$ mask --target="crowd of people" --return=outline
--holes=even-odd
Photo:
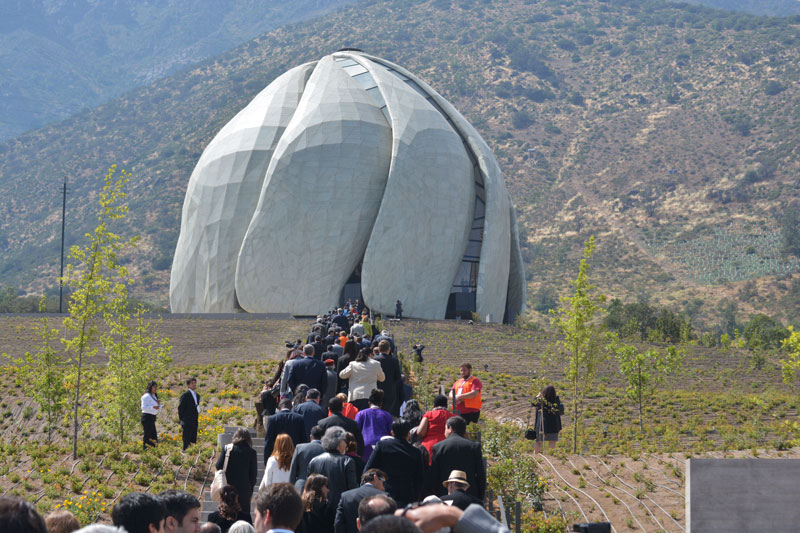
[[[140,492],[128,493],[113,507],[111,515],[113,525],[91,524],[82,528],[73,514],[65,510],[53,511],[43,518],[31,503],[14,497],[0,496],[0,524],[4,533],[221,533],[221,527],[212,521],[201,523],[201,503],[193,496],[182,491],[171,490],[155,495]],[[380,472],[373,472],[361,488],[365,495],[349,493],[343,520],[354,516],[355,531],[371,533],[435,532],[449,529],[456,533],[509,532],[502,526],[477,504],[470,505],[466,510],[442,503],[410,505],[398,510],[396,503],[379,488],[382,484]],[[290,483],[275,483],[260,489],[254,499],[254,518],[246,517],[238,511],[237,519],[226,529],[230,533],[292,533],[298,531],[325,531],[328,524],[325,483],[322,475],[313,475],[308,478],[302,497]]]
[[[245,449],[235,454],[248,457],[247,461],[229,462],[225,474],[239,496],[239,506],[224,502],[219,505],[244,510],[254,483],[263,491],[288,482],[300,498],[302,511],[297,522],[286,529],[303,533],[354,533],[367,528],[379,515],[395,516],[405,528],[412,527],[417,520],[432,532],[446,526],[449,519],[466,531],[469,521],[484,519],[495,527],[501,527],[484,508],[487,475],[480,444],[467,437],[467,425],[480,419],[482,383],[472,372],[472,365],[464,363],[450,391],[450,399],[442,393],[431,398],[431,408],[426,411],[413,394],[403,375],[394,340],[386,330],[378,330],[368,316],[354,305],[317,317],[305,341],[288,342],[286,356],[259,394],[259,422],[264,426],[264,473],[260,483],[255,478],[258,466],[246,430],[237,431],[232,446]],[[232,510],[224,522],[216,516],[208,517],[220,525],[224,533],[236,517]],[[379,531],[402,531],[419,529],[393,529],[384,522],[395,518],[382,518]],[[224,455],[220,455],[216,467],[223,468]],[[414,347],[419,359],[423,347],[418,345]]]
[[[357,303],[318,317],[305,342],[288,342],[286,356],[258,396],[258,424],[264,428],[264,476],[257,480],[258,462],[250,431],[241,427],[219,456],[215,468],[225,472],[226,485],[219,491],[219,507],[201,524],[201,502],[185,492],[167,491],[155,496],[143,493],[126,494],[114,507],[111,515],[114,527],[97,524],[78,530],[82,533],[287,533],[332,533],[425,531],[484,532],[508,531],[485,510],[486,474],[480,443],[467,438],[467,424],[479,422],[483,385],[466,361],[448,395],[433,396],[430,410],[424,410],[402,374],[394,340],[385,330],[379,331]],[[9,533],[71,533],[81,526],[67,510],[57,510],[43,519],[29,502],[3,496],[0,500],[0,522]],[[555,445],[563,409],[552,386],[544,389],[534,402],[537,409],[537,451],[541,451],[541,439]],[[184,450],[197,440],[197,414],[201,410],[196,378],[188,378],[179,405]],[[155,422],[160,406],[156,382],[150,382],[141,402],[144,448],[158,443]],[[419,361],[424,346],[413,346]]]

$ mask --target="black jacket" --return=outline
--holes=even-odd
[[[480,444],[453,433],[447,438],[433,446],[431,474],[439,496],[446,494],[446,490],[442,484],[447,479],[453,470],[460,470],[465,472],[470,486],[467,493],[483,501],[486,487],[486,473]]]
[[[464,511],[471,504],[477,504],[483,507],[483,502],[472,496],[460,490],[456,490],[451,494],[441,497],[442,502],[453,501],[452,505]]]
[[[308,400],[294,407],[293,412],[299,414],[303,417],[306,431],[306,435],[310,435],[312,428],[321,420],[327,417],[328,409],[324,409],[314,401]]]
[[[230,520],[223,518],[219,511],[215,511],[209,514],[207,521],[219,525],[222,533],[226,533],[235,522],[242,520],[252,524],[252,519],[249,513],[239,512],[235,520]]]
[[[228,484],[236,487],[239,497],[239,502],[243,511],[249,514],[250,508],[250,502],[254,487],[257,482],[257,455],[255,450],[243,442],[232,446],[226,471],[226,476]],[[224,447],[217,461],[216,466],[217,470],[222,469],[225,459],[225,450]]]
[[[358,517],[358,508],[362,499],[377,494],[386,494],[385,492],[368,483],[342,493],[339,503],[336,510],[334,525],[334,533],[358,533],[356,521]]]
[[[399,417],[400,401],[400,390],[402,383],[401,369],[398,358],[387,354],[380,353],[373,358],[380,362],[385,378],[384,382],[378,382],[378,388],[384,391],[383,409],[390,413],[395,417]]]
[[[537,398],[534,402],[536,405],[536,415],[534,428],[537,433],[542,432],[542,422],[543,420],[544,432],[546,434],[560,433],[562,427],[560,415],[564,413],[564,407],[557,395],[554,402],[550,403],[542,398]]]
[[[384,488],[400,507],[419,500],[423,484],[423,464],[421,452],[405,440],[392,437],[379,440],[374,449],[365,467],[365,471],[374,468],[382,469],[387,475]]]
[[[315,341],[310,343],[314,348],[314,358],[322,361],[322,354],[325,352],[326,348],[325,344],[321,341]]]
[[[355,469],[355,463],[351,457],[334,452],[326,452],[313,458],[309,464],[308,470],[308,474],[320,474],[325,475],[328,479],[328,486],[329,490],[328,497],[329,506],[335,510],[340,498],[343,493],[358,486]]]
[[[325,393],[327,385],[327,373],[325,364],[320,360],[313,357],[307,357],[305,356],[295,361],[288,369],[287,374],[287,382],[290,389],[294,392],[299,384],[306,384],[310,388],[316,388],[321,394]]]
[[[178,408],[178,415],[182,426],[187,427],[197,427],[198,423],[198,413],[197,406],[200,402],[200,397],[198,393],[196,404],[190,390],[187,390],[180,396]]]
[[[288,410],[285,410],[268,417],[266,430],[264,450],[264,458],[265,464],[269,457],[273,452],[275,441],[278,435],[282,433],[287,433],[292,440],[295,447],[302,443],[308,442],[309,436],[305,429],[305,422],[301,415]]]
[[[329,533],[333,531],[333,516],[334,510],[325,502],[318,500],[313,503],[311,511],[304,511],[301,521],[295,529],[295,533]]]
[[[341,413],[333,413],[332,415],[319,421],[318,425],[327,430],[330,427],[338,426],[351,433],[356,437],[357,443],[357,451],[358,455],[363,456],[364,450],[364,445],[363,436],[359,426],[355,421],[342,415]]]
[[[320,440],[316,440],[308,443],[298,445],[295,449],[290,468],[290,482],[294,484],[300,494],[302,494],[306,478],[308,477],[308,465],[313,458],[324,453]]]

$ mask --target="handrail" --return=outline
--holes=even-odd
[[[509,528],[509,526],[504,505],[502,495],[497,495],[497,501],[498,505],[500,514],[500,522],[504,527]]]

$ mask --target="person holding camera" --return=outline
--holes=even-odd
[[[536,408],[536,415],[534,429],[536,437],[534,447],[535,453],[542,453],[543,442],[548,442],[550,450],[554,450],[558,439],[558,435],[562,427],[561,420],[561,416],[564,412],[564,407],[556,393],[554,386],[549,385],[544,387],[536,397],[532,403]]]

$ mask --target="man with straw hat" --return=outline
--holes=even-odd
[[[453,470],[450,474],[449,478],[442,483],[449,493],[441,498],[443,502],[461,509],[465,510],[469,505],[474,503],[483,506],[483,502],[466,492],[470,486],[467,480],[467,476],[465,472],[460,470]]]

